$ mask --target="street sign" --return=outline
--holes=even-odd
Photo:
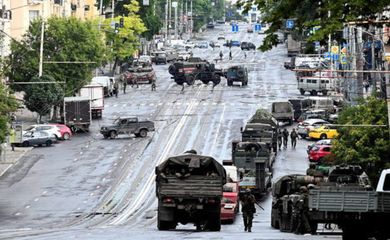
[[[294,20],[290,19],[289,19],[287,20],[286,21],[286,27],[287,29],[291,29],[294,28],[295,24]]]
[[[339,47],[337,46],[332,46],[331,48],[331,52],[334,54],[338,54],[339,52]]]
[[[325,52],[324,54],[324,58],[327,60],[331,60],[331,54],[329,52]]]
[[[233,26],[232,24],[232,32],[238,32],[239,30],[239,29],[238,25],[234,24]]]
[[[178,4],[178,2],[172,2],[172,6],[173,8],[177,8]]]
[[[261,31],[261,24],[255,24],[255,30],[256,32]]]

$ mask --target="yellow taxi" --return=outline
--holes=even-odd
[[[332,139],[338,136],[339,134],[336,128],[336,127],[328,125],[323,125],[325,126],[321,126],[312,130],[310,130],[309,134],[308,134],[310,138],[315,139]]]

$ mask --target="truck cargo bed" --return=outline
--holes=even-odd
[[[216,177],[206,176],[198,176],[194,175],[183,179],[181,179],[175,176],[167,176],[165,181],[160,181],[159,189],[158,192],[160,196],[179,197],[189,198],[204,197],[215,197],[222,196],[222,192],[223,180],[220,176]]]

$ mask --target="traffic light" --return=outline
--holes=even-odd
[[[119,25],[120,28],[123,28],[124,26],[124,18],[122,18],[124,17],[120,18]]]

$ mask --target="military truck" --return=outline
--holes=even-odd
[[[186,62],[176,62],[169,66],[168,70],[174,80],[177,84],[182,85],[186,83],[189,85],[193,85],[196,80],[201,80],[205,85],[212,81],[214,85],[219,84],[223,75],[222,69],[216,69],[214,64],[210,63],[207,61],[196,61],[192,62],[188,61]]]
[[[388,227],[388,221],[390,218],[390,169],[383,170],[377,186],[376,191],[374,191],[367,176],[360,166],[334,166],[329,169],[329,175],[324,177],[317,176],[291,175],[282,177],[275,182],[273,186],[273,198],[271,218],[271,224],[274,228],[278,228],[282,231],[294,232],[293,225],[294,205],[301,200],[303,194],[298,192],[298,189],[303,186],[307,186],[309,190],[308,195],[308,201],[304,205],[308,212],[308,219],[312,233],[316,232],[318,223],[333,223],[338,225],[343,230],[342,235],[344,240],[361,239],[367,239],[374,237],[377,239],[386,239],[390,238],[390,230]]]
[[[286,101],[284,102],[273,102],[272,105],[272,114],[276,120],[289,123],[289,125],[292,125],[294,118],[294,111],[293,106],[290,102]]]
[[[224,75],[227,80],[227,84],[228,86],[232,86],[234,82],[241,82],[242,87],[243,86],[246,86],[248,83],[248,72],[246,68],[242,66],[230,66],[224,73]]]
[[[263,109],[258,109],[255,114],[251,117],[245,127],[241,129],[242,141],[247,142],[263,142],[267,144],[273,151],[275,154],[277,151],[277,135],[278,123],[276,119],[267,111]]]
[[[133,134],[137,137],[146,137],[148,132],[154,131],[155,129],[154,123],[152,121],[144,120],[146,121],[141,121],[136,117],[120,117],[116,119],[115,119],[112,125],[102,126],[100,130],[100,132],[106,140],[108,138],[114,139],[115,138],[120,134]]]
[[[156,193],[158,200],[158,215],[157,226],[159,230],[164,230],[175,229],[178,223],[185,224],[193,222],[198,230],[203,230],[220,231],[221,225],[220,213],[221,209],[221,201],[223,193],[223,186],[226,182],[226,172],[222,165],[217,162],[213,157],[198,155],[195,150],[191,150],[184,153],[185,154],[170,157],[155,168],[156,180]]]
[[[252,193],[256,196],[260,196],[267,191],[267,189],[271,186],[272,172],[272,166],[275,159],[275,154],[272,152],[267,144],[262,142],[232,142],[232,160],[234,165],[238,168],[239,174],[239,186],[240,194],[244,193],[246,189],[251,189]]]

